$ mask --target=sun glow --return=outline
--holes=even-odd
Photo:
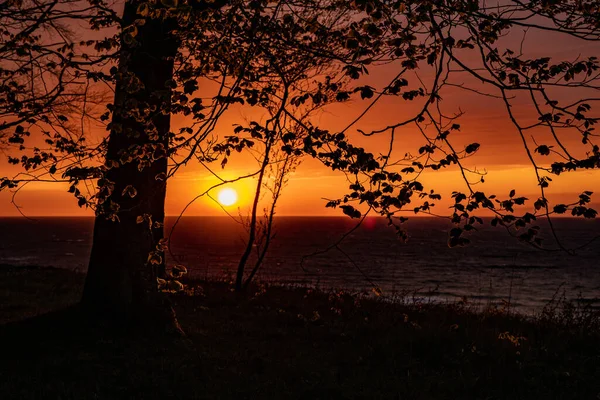
[[[223,206],[231,206],[235,204],[237,202],[238,198],[237,192],[233,189],[229,188],[225,188],[218,193],[218,202]]]

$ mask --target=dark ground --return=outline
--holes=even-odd
[[[558,304],[540,317],[528,320],[496,310],[475,313],[468,305],[390,304],[370,297],[287,288],[255,288],[246,297],[233,293],[227,283],[201,283],[190,293],[173,296],[176,312],[188,338],[180,339],[84,323],[74,307],[81,293],[83,276],[57,269],[13,268],[2,266],[0,270],[0,399],[13,399],[306,399],[600,399],[600,319],[596,311]]]

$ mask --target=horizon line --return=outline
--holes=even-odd
[[[0,219],[5,218],[23,219],[50,218],[95,218],[95,215],[77,215],[60,214],[56,215],[30,215],[26,216],[20,215],[0,215]],[[350,218],[345,215],[330,215],[318,214],[310,215],[275,215],[274,218],[342,218],[350,220],[359,221],[365,216],[358,218]],[[180,218],[225,218],[234,219],[234,216],[224,215],[184,215]],[[447,219],[450,217],[441,216],[417,214],[408,216],[405,218],[422,218],[443,219]],[[558,218],[562,219],[565,218],[587,220],[598,220],[599,218],[588,219],[570,215],[555,215],[550,218],[554,219]],[[177,218],[181,216],[177,214],[164,215],[167,218]],[[378,215],[370,215],[366,218],[385,218],[384,216]],[[482,215],[481,218],[493,218],[493,215]],[[545,215],[537,215],[538,219],[545,218]]]

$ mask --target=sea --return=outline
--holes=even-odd
[[[536,313],[560,299],[565,299],[586,307],[600,307],[600,239],[594,241],[600,234],[600,220],[586,220],[565,218],[553,220],[555,231],[564,247],[578,249],[572,254],[558,249],[547,224],[540,222],[546,250],[536,249],[507,234],[503,228],[493,228],[488,223],[469,234],[470,246],[449,249],[447,242],[447,232],[452,226],[448,221],[435,218],[412,218],[404,225],[409,235],[408,241],[402,242],[382,218],[368,218],[356,229],[357,220],[341,217],[276,217],[274,224],[274,237],[257,277],[259,281],[287,285],[373,293],[379,288],[383,297],[442,302],[466,301],[476,306],[491,306],[507,308],[525,313]],[[0,265],[25,266],[48,266],[85,273],[93,236],[93,218],[57,218],[43,217],[34,219],[16,218],[0,218]],[[227,279],[234,276],[247,239],[247,228],[243,223],[228,217],[182,217],[171,233],[168,264],[185,264],[191,278],[210,279]],[[170,233],[176,218],[166,219],[166,232]],[[248,269],[252,267],[257,254],[255,247]]]

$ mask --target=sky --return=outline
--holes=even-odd
[[[442,94],[445,113],[466,112],[460,119],[461,131],[452,134],[451,139],[456,148],[461,148],[475,141],[481,144],[479,153],[465,161],[466,165],[486,171],[485,182],[478,189],[504,197],[514,188],[518,194],[534,200],[540,196],[536,178],[516,128],[511,124],[502,101],[457,88],[447,88]],[[277,215],[341,215],[341,211],[325,208],[326,199],[337,198],[347,192],[348,182],[342,174],[333,172],[315,160],[307,158],[290,176],[277,208]],[[92,210],[79,208],[64,184],[32,183],[23,188],[16,196],[7,191],[0,192],[0,216],[93,216]],[[404,102],[397,98],[388,97],[379,103],[349,131],[351,141],[376,153],[385,151],[389,143],[389,134],[364,137],[357,130],[367,131],[384,127],[410,115],[421,104]],[[179,215],[189,202],[219,181],[200,165],[188,165],[168,182],[166,215]],[[598,43],[583,44],[568,38],[530,32],[523,48],[528,56],[550,56],[556,60],[600,53]],[[573,202],[583,190],[600,191],[600,171],[582,171],[557,176],[547,192],[551,202]],[[207,196],[198,199],[187,210],[185,215],[219,215],[247,213],[257,181],[249,179],[226,186],[237,191],[238,201],[231,206],[223,207]],[[357,117],[369,103],[365,100],[331,105],[315,117],[314,124],[332,131],[340,130]],[[467,191],[457,168],[424,174],[421,180],[427,188],[432,188],[443,195],[443,199],[438,206],[441,213],[447,213],[451,191]],[[414,153],[423,143],[413,125],[397,132],[393,154],[398,157],[407,152]],[[223,171],[217,165],[213,166],[223,178],[229,179],[254,170],[257,163],[250,157],[242,155],[233,158]],[[234,124],[253,118],[252,111],[238,109],[226,115],[216,128],[219,134],[231,134]],[[365,79],[366,84],[381,87],[397,72],[397,66],[390,65],[373,70]],[[525,98],[515,98],[513,111],[521,121],[531,120],[533,107]],[[577,154],[582,155],[581,137],[566,135],[560,138]],[[0,161],[0,176],[11,176],[18,172],[17,168],[6,163],[5,156]],[[465,77],[461,82],[477,88],[487,90],[472,79]],[[533,132],[537,141],[547,139],[547,132]],[[428,80],[428,71],[419,71],[421,80]],[[567,101],[573,94],[556,93]],[[183,122],[175,117],[172,122],[175,127]],[[219,193],[216,189],[212,194],[215,199]]]

